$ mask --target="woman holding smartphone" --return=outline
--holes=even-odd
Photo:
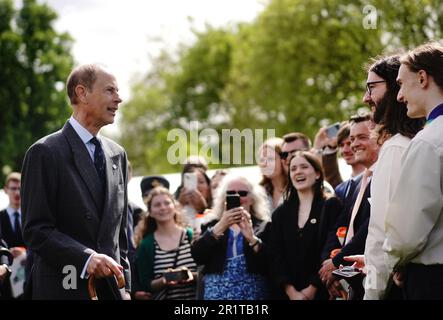
[[[168,190],[162,187],[157,187],[150,192],[146,203],[148,210],[148,215],[141,219],[136,229],[135,240],[138,247],[136,254],[135,299],[151,299],[164,300],[190,300],[195,299],[196,287],[194,278],[197,267],[190,250],[193,233],[191,228],[185,228],[181,220],[181,214],[172,195]],[[178,272],[172,272],[171,268]]]
[[[323,286],[318,275],[321,264],[320,257],[322,248],[328,232],[334,225],[341,208],[339,200],[333,196],[328,198],[323,189],[323,173],[320,162],[314,155],[308,152],[298,151],[292,155],[289,165],[289,181],[285,196],[285,202],[275,210],[272,219],[271,235],[269,243],[271,274],[276,290],[275,294],[277,299],[304,300],[327,299],[327,292]]]
[[[202,226],[202,235],[192,244],[192,253],[196,263],[204,265],[204,300],[250,300],[264,299],[269,298],[267,280],[266,247],[268,228],[268,207],[266,203],[266,196],[262,187],[253,184],[243,177],[230,174],[223,179],[222,183],[218,189],[213,210],[208,217],[208,223]]]
[[[210,184],[210,179],[202,168],[189,166],[183,170],[182,177],[182,182],[178,189],[178,200],[182,206],[186,221],[194,230],[198,235],[200,232],[200,228],[199,217],[205,214],[205,210],[212,208],[212,198]]]

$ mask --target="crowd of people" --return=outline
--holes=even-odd
[[[113,122],[120,100],[116,78],[104,68],[96,65],[86,65],[75,68],[67,80],[67,90],[74,112],[61,130],[39,140],[27,150],[21,173],[14,172],[7,176],[5,191],[10,200],[9,207],[0,213],[0,260],[0,274],[1,298],[11,298],[11,290],[8,286],[9,264],[26,249],[27,257],[23,299],[90,299],[92,286],[99,299],[261,300],[266,299],[291,300],[356,300],[443,299],[443,116],[443,45],[428,42],[404,54],[383,56],[373,59],[367,69],[366,91],[361,96],[372,112],[357,114],[335,126],[319,128],[313,143],[302,132],[293,132],[265,141],[259,149],[259,167],[263,175],[260,183],[252,183],[248,177],[220,169],[210,178],[203,159],[191,159],[184,165],[181,184],[177,190],[169,190],[169,182],[162,176],[149,176],[142,179],[140,185],[147,213],[127,201],[127,183],[131,177],[130,165],[123,148],[111,140],[99,135],[100,127]],[[75,266],[75,286],[66,288],[66,265]],[[338,165],[340,155],[350,168],[351,178],[343,180]]]

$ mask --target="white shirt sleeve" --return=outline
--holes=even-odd
[[[391,271],[386,264],[385,253],[382,248],[386,237],[385,228],[385,218],[388,205],[400,177],[401,165],[400,159],[407,147],[397,144],[387,146],[381,150],[380,154],[372,180],[371,187],[371,209],[369,225],[365,248],[365,261],[367,272],[367,276],[365,282],[365,300],[378,300],[384,297],[385,291]],[[386,143],[388,145],[389,139]]]
[[[97,254],[96,253],[92,253],[89,257],[85,264],[81,274],[80,277],[82,279],[87,279],[89,278],[89,274],[87,272],[87,267],[93,255]]]
[[[428,244],[430,248],[426,254],[422,252],[428,241],[431,232],[440,234],[443,230],[433,230],[440,217],[443,205],[443,199],[441,173],[442,160],[435,146],[423,140],[413,141],[405,154],[398,184],[388,209],[385,222],[386,238],[383,248],[387,253],[387,259],[388,267],[392,269],[398,266],[402,266],[414,259],[414,262],[429,264],[442,259],[433,247],[435,239],[440,237],[433,237],[432,244]],[[415,258],[418,254],[421,257]]]

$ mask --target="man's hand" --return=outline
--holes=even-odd
[[[0,265],[0,284],[5,279],[8,273],[8,269],[7,269],[6,265]]]
[[[89,275],[93,275],[97,278],[102,278],[109,277],[115,275],[118,279],[124,276],[123,275],[122,271],[124,268],[113,259],[107,255],[95,253],[91,258],[89,262],[87,267],[87,271]]]
[[[396,285],[400,288],[403,288],[404,284],[404,281],[403,272],[399,271],[395,271],[393,275],[393,280]]]
[[[349,256],[345,256],[343,259],[346,261],[353,262],[355,263],[351,266],[361,270],[366,273],[365,270],[365,262],[364,255],[353,255]]]
[[[328,259],[324,261],[320,270],[319,273],[320,278],[322,282],[328,284],[326,283],[331,282],[331,278],[333,277],[332,272],[333,271],[337,269],[334,264],[333,265],[332,259]]]
[[[26,249],[22,247],[13,247],[9,249],[9,250],[14,258],[15,258],[19,256],[24,252],[26,252]]]

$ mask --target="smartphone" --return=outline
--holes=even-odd
[[[340,128],[340,123],[337,122],[327,127],[326,131],[328,138],[332,139],[333,138],[336,136]]]
[[[197,188],[197,176],[195,172],[191,172],[189,173],[184,173],[183,180],[184,180],[183,183],[184,188],[188,190],[196,190]]]
[[[184,269],[181,269],[177,270],[171,270],[164,273],[165,280],[168,282],[174,281],[177,282],[184,281],[189,279],[189,275],[188,270]]]
[[[362,274],[362,272],[358,269],[351,266],[346,266],[342,268],[332,271],[332,275],[333,274],[338,277],[336,278],[348,280],[357,276],[361,276]]]
[[[226,209],[229,210],[235,208],[240,207],[240,196],[237,194],[235,194],[229,195],[229,193],[226,197]]]

